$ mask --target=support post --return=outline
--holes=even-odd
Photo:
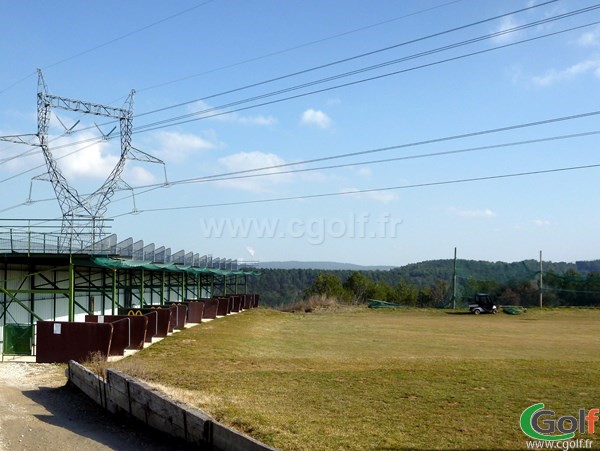
[[[543,308],[543,269],[542,256],[542,252],[540,249],[539,258],[540,269],[539,272],[539,305],[540,309]]]
[[[75,307],[75,271],[74,269],[75,267],[72,260],[72,256],[70,256],[69,265],[69,305],[68,318],[69,322],[75,322],[75,311],[74,313]]]
[[[453,292],[452,297],[453,305],[452,309],[456,309],[456,302],[457,276],[456,272],[457,254],[457,249],[455,246],[454,251],[453,273],[452,284],[452,288]]]
[[[116,310],[117,298],[117,277],[118,277],[116,268],[113,268],[112,273],[112,310],[110,314],[115,315]]]
[[[162,306],[164,305],[165,293],[165,277],[166,279],[165,271],[162,271],[161,275],[161,279],[160,298],[160,305]]]
[[[140,273],[140,291],[139,296],[140,294],[140,308],[143,308],[144,306],[145,283],[145,272],[143,268],[141,268]]]

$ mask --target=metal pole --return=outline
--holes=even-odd
[[[165,295],[165,280],[166,278],[165,271],[162,271],[161,274],[161,278],[160,297],[160,305],[162,306],[164,305]]]
[[[70,255],[69,268],[69,302],[68,319],[70,323],[75,321],[75,278],[75,267],[72,261],[72,255]]]
[[[453,305],[453,309],[456,309],[456,286],[457,278],[456,271],[457,253],[457,249],[455,246],[454,253],[453,274],[452,284],[453,288],[453,293],[452,297]]]
[[[540,258],[539,262],[540,262],[539,283],[539,307],[542,308],[543,306],[543,272],[542,255],[542,251],[540,250]]]
[[[145,272],[143,268],[141,268],[140,275],[140,286],[139,290],[140,298],[140,308],[144,308],[144,304],[145,300],[144,298],[145,290]]]
[[[112,273],[112,307],[111,309],[112,315],[115,315],[116,308],[117,304],[117,281],[118,273],[116,268],[113,268]]]

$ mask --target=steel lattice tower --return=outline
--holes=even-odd
[[[131,149],[132,113],[134,89],[130,94],[125,103],[125,108],[117,108],[78,100],[74,100],[49,94],[42,72],[38,68],[38,91],[37,95],[38,137],[40,146],[46,162],[49,177],[62,212],[62,228],[61,235],[65,241],[62,246],[83,248],[95,242],[95,240],[103,235],[104,214],[117,186],[121,181],[121,176],[127,156]],[[53,156],[48,144],[48,133],[51,109],[60,109],[111,118],[118,119],[120,125],[121,147],[120,158],[110,174],[101,186],[90,195],[83,197],[71,186],[62,173]]]
[[[123,188],[131,189],[121,177],[127,159],[164,164],[161,160],[132,147],[131,142],[133,115],[133,101],[135,90],[131,91],[124,104],[123,108],[119,108],[57,96],[49,94],[42,72],[38,69],[37,115],[38,127],[37,134],[6,136],[0,137],[0,141],[4,141],[41,147],[48,173],[34,178],[40,180],[46,180],[51,182],[62,213],[62,222],[59,247],[59,252],[74,249],[93,249],[93,244],[104,236],[105,214],[115,190]],[[48,134],[52,109],[59,109],[115,119],[119,120],[121,148],[119,160],[102,185],[91,194],[83,196],[69,183],[61,171],[50,149]],[[165,169],[165,185],[168,185]],[[37,138],[38,143],[31,142]]]

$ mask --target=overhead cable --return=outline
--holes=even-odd
[[[478,177],[429,182],[415,184],[345,191],[293,196],[275,198],[241,201],[206,204],[172,207],[157,208],[138,210],[113,216],[108,219],[112,219],[133,214],[194,209],[255,204],[320,198],[353,195],[378,192],[399,190],[421,188],[456,184],[512,178],[555,173],[588,169],[600,168],[600,163],[594,164],[578,166],[565,167],[541,170],[495,175]]]

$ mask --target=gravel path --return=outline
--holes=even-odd
[[[12,363],[0,363],[0,451],[17,451],[21,450],[42,451],[50,449],[59,451],[80,450],[92,451],[99,450],[153,450],[193,449],[178,441],[170,439],[153,431],[141,424],[119,419],[105,412],[77,389],[67,385],[65,374],[65,366],[48,364]]]

